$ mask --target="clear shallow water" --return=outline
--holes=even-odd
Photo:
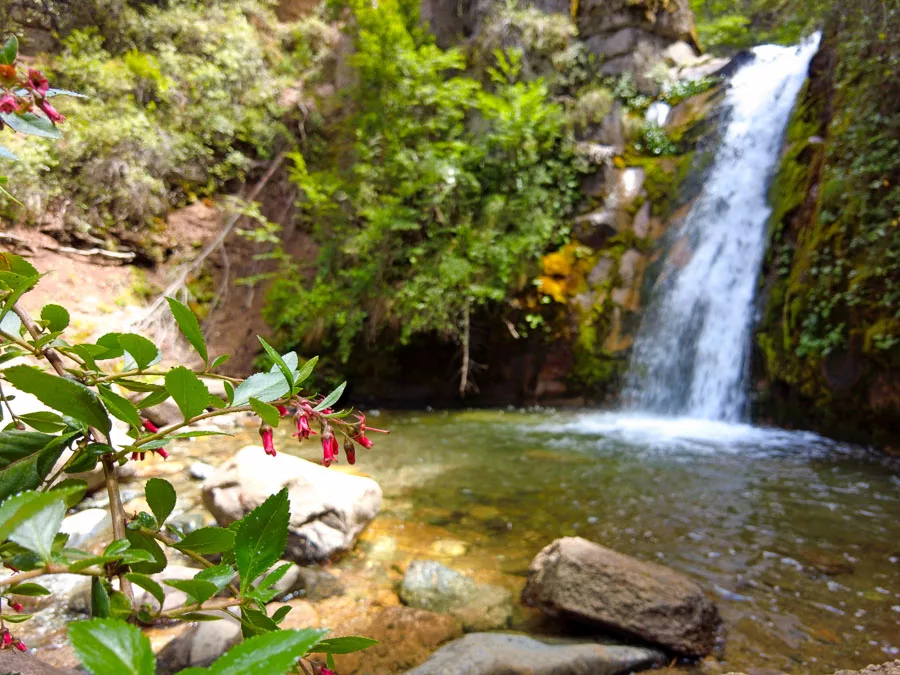
[[[730,632],[723,657],[727,670],[771,669],[792,673],[820,673],[898,658],[900,642],[900,468],[890,460],[812,435],[699,420],[662,420],[606,414],[474,411],[457,413],[383,414],[377,423],[394,431],[370,452],[360,453],[357,468],[377,479],[385,490],[385,507],[356,553],[342,565],[372,564],[375,557],[388,565],[426,554],[437,539],[453,538],[469,545],[465,554],[443,560],[456,568],[519,590],[531,558],[551,540],[564,535],[582,536],[638,558],[660,562],[692,576],[715,595]],[[531,612],[519,612],[515,627],[532,630],[553,630]],[[317,459],[318,445],[298,447],[296,454]],[[284,436],[279,446],[289,450],[296,442]]]

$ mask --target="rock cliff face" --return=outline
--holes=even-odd
[[[756,336],[757,415],[782,425],[810,427],[837,438],[873,443],[898,453],[900,434],[900,324],[896,314],[899,273],[900,233],[896,226],[900,194],[896,186],[900,177],[897,82],[882,79],[881,70],[896,47],[896,39],[853,22],[854,12],[848,11],[845,18],[832,17],[790,124],[780,167],[772,187],[773,214],[769,227],[769,250],[762,277],[761,321]]]

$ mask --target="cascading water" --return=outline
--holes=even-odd
[[[818,43],[817,36],[795,48],[764,45],[753,49],[754,58],[734,74],[724,103],[730,110],[729,121],[702,192],[676,236],[682,254],[668,256],[637,336],[626,386],[626,398],[637,411],[728,421],[739,421],[746,407],[746,376],[755,285],[765,246],[765,230],[770,211],[766,194],[778,157],[789,116]],[[686,264],[683,259],[685,244],[692,252]]]

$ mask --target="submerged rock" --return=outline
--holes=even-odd
[[[526,636],[489,633],[472,633],[442,648],[418,668],[408,671],[407,675],[494,675],[500,673],[504,675],[622,675],[664,663],[665,655],[652,649],[624,646],[593,644],[546,644]]]
[[[414,560],[409,564],[400,589],[400,598],[406,605],[453,616],[460,620],[466,630],[472,631],[498,629],[507,626],[512,614],[511,593],[504,588],[486,584],[480,584],[470,578],[434,561]]]
[[[219,524],[225,526],[243,517],[270,496],[284,487],[288,487],[290,502],[290,529],[285,557],[301,564],[323,562],[337,554],[351,549],[358,536],[379,511],[382,498],[381,488],[373,479],[333,471],[299,458],[284,454],[268,458],[261,447],[247,446],[227,461],[203,484],[202,500]]]
[[[894,661],[878,665],[871,665],[861,670],[857,671],[843,670],[838,671],[833,675],[900,675],[900,659]]]
[[[157,675],[165,675],[178,672],[189,667],[206,667],[215,661],[233,646],[242,641],[241,625],[234,619],[223,618],[214,622],[200,621],[177,637],[171,640],[157,655]]]
[[[0,650],[0,673],[8,674],[37,675],[76,675],[76,671],[69,669],[61,669],[47,664],[31,654],[23,653],[13,649]]]
[[[531,563],[527,582],[522,594],[523,604],[541,608],[546,612],[594,624],[665,648],[675,653],[691,656],[703,656],[712,651],[721,622],[717,608],[698,585],[688,578],[663,566],[637,560],[581,538],[568,537],[557,540],[540,552]]]

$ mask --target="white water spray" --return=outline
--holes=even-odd
[[[625,394],[634,409],[647,412],[728,421],[741,420],[746,407],[746,378],[755,289],[765,246],[765,229],[771,211],[767,201],[768,187],[779,156],[785,128],[818,42],[818,35],[797,47],[760,46],[753,50],[754,58],[734,74],[724,103],[731,115],[702,193],[694,205],[680,231],[674,234],[678,241],[665,264],[638,333]]]

